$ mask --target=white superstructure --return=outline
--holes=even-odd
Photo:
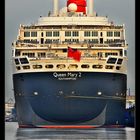
[[[53,14],[51,14],[47,17],[40,17],[37,23],[33,25],[20,25],[19,32],[17,39],[12,45],[13,49],[14,69],[14,73],[31,72],[35,72],[42,71],[40,72],[57,71],[75,71],[98,72],[108,72],[121,73],[126,74],[127,50],[127,44],[125,40],[125,29],[124,25],[116,25],[109,21],[107,17],[101,17],[94,14],[93,9],[93,0],[88,1],[90,6],[88,15],[81,12],[74,12],[73,9],[75,8],[74,5],[71,12],[62,13],[58,11],[58,0],[54,0],[54,9]],[[68,46],[81,52],[81,57],[79,62],[67,56]]]

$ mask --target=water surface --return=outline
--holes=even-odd
[[[136,129],[127,127],[125,128],[103,128],[85,129],[54,129],[36,128],[18,128],[18,124],[15,122],[6,122],[5,125],[5,140],[52,140],[50,139],[57,140],[96,140],[135,140],[135,130]]]

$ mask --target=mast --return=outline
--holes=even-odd
[[[89,0],[88,6],[89,8],[89,15],[92,16],[93,16],[93,12],[94,0]]]
[[[57,16],[58,14],[58,9],[59,5],[58,4],[58,0],[53,0],[54,4],[53,11],[54,16]]]

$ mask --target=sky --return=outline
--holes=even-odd
[[[12,62],[11,45],[14,40],[16,40],[18,33],[18,29],[20,24],[28,24],[35,23],[40,16],[47,16],[49,11],[53,11],[53,0],[5,0],[5,101],[6,101],[10,98],[14,98],[13,90],[12,77]],[[127,73],[128,73],[127,88],[128,90],[130,87],[130,91],[132,95],[135,94],[135,0],[94,0],[94,11],[98,13],[98,16],[108,16],[109,20],[115,22],[113,23],[118,24],[120,25],[125,24],[126,32],[126,40],[128,44],[128,65],[127,63],[128,68]],[[60,9],[66,6],[66,0],[59,0],[59,7]]]

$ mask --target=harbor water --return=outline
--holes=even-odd
[[[40,128],[18,128],[18,126],[17,122],[6,122],[5,125],[5,140],[52,140],[50,139],[57,140],[96,140],[135,140],[135,128],[128,127],[124,128],[103,128],[85,129],[50,129]]]

